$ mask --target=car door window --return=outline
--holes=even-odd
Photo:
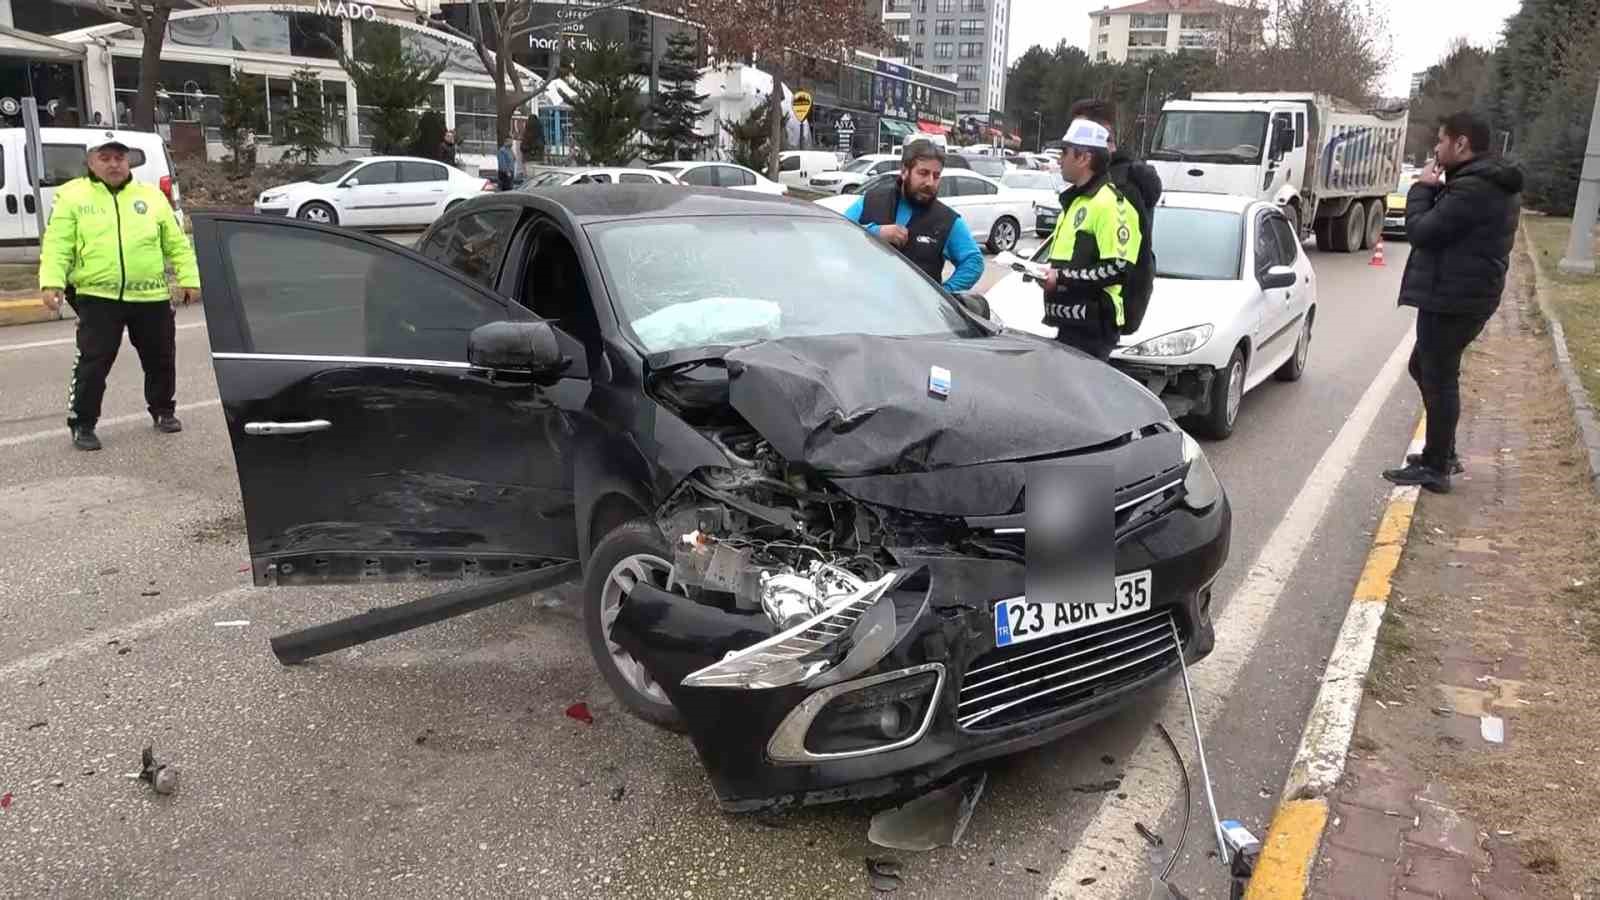
[[[447,180],[447,174],[444,166],[431,163],[406,161],[398,163],[399,169],[399,181],[406,183],[434,182]]]
[[[235,225],[225,235],[223,246],[244,320],[245,348],[250,353],[467,362],[468,336],[478,326],[508,318],[507,309],[492,298],[392,246],[367,239],[275,223]]]
[[[518,216],[518,210],[510,208],[496,208],[461,216],[449,231],[448,241],[442,246],[438,260],[476,283],[492,288]]]
[[[961,190],[960,196],[984,196],[997,194],[998,190],[993,184],[978,178],[962,178]]]
[[[959,183],[965,179],[948,175],[944,175],[940,181],[938,191],[938,196],[944,198],[949,198],[958,196],[959,190]]]
[[[873,166],[872,171],[873,174],[880,174],[893,171],[898,167],[898,162],[886,160],[880,162]]]
[[[605,173],[592,173],[580,177],[575,183],[580,184],[587,184],[591,183],[598,184],[609,184],[612,180],[610,175]]]
[[[652,176],[638,173],[625,173],[620,176],[620,183],[629,184],[658,184],[663,182]]]
[[[1255,267],[1258,274],[1264,273],[1273,266],[1281,264],[1280,253],[1278,242],[1270,227],[1269,220],[1264,216],[1257,219],[1254,243]]]
[[[1282,264],[1293,265],[1298,259],[1300,252],[1300,247],[1299,243],[1286,219],[1280,216],[1274,215],[1268,218],[1268,225],[1278,245],[1278,258]]]
[[[801,167],[801,158],[798,156],[789,156],[780,160],[780,172],[792,172],[799,171]]]
[[[701,186],[716,186],[717,180],[716,167],[708,166],[701,166],[686,170],[680,176],[680,180],[690,185]]]
[[[382,162],[369,164],[353,172],[351,177],[358,181],[361,186],[388,185],[396,183],[398,179],[398,163],[392,162]]]
[[[720,185],[724,187],[737,187],[752,186],[757,183],[753,173],[731,166],[719,166],[718,176]]]

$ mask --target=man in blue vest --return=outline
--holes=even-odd
[[[965,222],[956,212],[938,200],[938,190],[944,164],[944,153],[930,141],[916,140],[904,145],[900,176],[866,192],[844,213],[847,218],[865,226],[866,230],[897,249],[908,260],[953,293],[972,289],[983,273],[982,253]],[[942,277],[946,260],[956,266],[948,281]]]

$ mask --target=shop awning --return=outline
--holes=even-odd
[[[75,61],[85,58],[85,49],[80,45],[59,41],[52,38],[0,25],[0,56],[67,61]]]
[[[916,127],[910,123],[898,120],[884,118],[879,120],[882,127],[893,137],[902,139],[910,137],[917,133]]]
[[[938,135],[945,135],[950,131],[948,127],[940,123],[923,120],[918,122],[918,128],[923,133]]]

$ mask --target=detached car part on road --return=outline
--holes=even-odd
[[[1229,502],[1198,445],[1175,427],[1154,396],[1105,365],[1035,336],[999,331],[973,296],[953,297],[860,229],[811,204],[694,188],[614,185],[483,196],[448,214],[410,251],[369,236],[282,219],[198,216],[195,230],[216,373],[239,471],[257,585],[490,578],[584,564],[583,627],[599,670],[621,701],[644,720],[690,732],[722,804],[734,810],[913,790],[965,764],[1053,740],[1112,711],[1212,648],[1211,585],[1228,554]],[[1026,599],[1026,488],[1031,476],[1064,464],[1097,467],[1107,481],[1105,523],[1115,531],[1115,576],[1103,585],[1105,601],[1063,606]]]

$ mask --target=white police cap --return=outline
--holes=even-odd
[[[1110,136],[1109,131],[1104,127],[1097,123],[1087,119],[1080,118],[1072,121],[1062,139],[1064,143],[1079,147],[1107,149]]]

